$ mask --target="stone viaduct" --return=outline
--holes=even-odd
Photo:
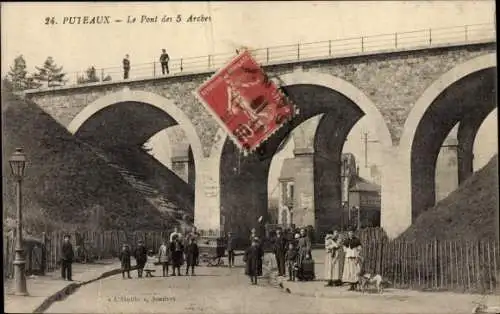
[[[390,237],[394,237],[404,231],[418,215],[434,205],[436,160],[441,146],[451,129],[459,123],[459,177],[462,182],[472,173],[472,149],[476,133],[486,116],[496,108],[496,44],[491,42],[479,43],[408,51],[368,54],[341,58],[301,61],[264,66],[265,71],[280,78],[284,90],[300,109],[300,114],[288,125],[275,134],[255,155],[243,156],[194,95],[195,89],[211,76],[213,72],[194,73],[147,79],[100,83],[27,91],[25,96],[33,101],[76,136],[102,148],[141,145],[159,131],[177,124],[177,131],[169,133],[173,156],[173,170],[194,188],[195,223],[199,229],[220,230],[224,215],[225,230],[247,230],[260,215],[267,215],[268,172],[272,156],[294,128],[295,154],[303,163],[314,163],[313,173],[304,173],[303,187],[295,187],[313,200],[293,213],[303,223],[325,230],[338,222],[341,203],[340,164],[342,148],[349,131],[362,116],[370,124],[370,133],[380,141],[383,156],[381,197],[382,201],[381,224]]]

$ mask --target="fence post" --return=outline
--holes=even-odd
[[[361,52],[364,52],[364,37],[361,37]]]
[[[298,43],[297,46],[297,60],[300,60],[300,43]]]
[[[47,268],[47,240],[46,233],[44,232],[42,232],[42,246],[43,244],[42,251],[42,265],[41,265],[43,276],[48,271]]]
[[[104,70],[102,67],[101,72],[101,81],[105,80],[104,79]]]
[[[157,62],[153,61],[153,77],[156,77],[156,63]]]
[[[397,40],[398,38],[397,33],[395,33],[395,48],[397,48],[397,44],[398,44]]]
[[[270,63],[269,62],[269,48],[266,48],[266,64]]]
[[[331,40],[329,40],[329,56],[331,56]]]
[[[210,69],[211,59],[211,55],[208,55],[208,69]]]
[[[432,45],[432,31],[433,30],[429,29],[429,45]]]
[[[465,42],[469,41],[468,40],[468,33],[467,35],[468,31],[468,25],[466,25],[464,26],[465,30],[464,28]]]
[[[183,69],[183,60],[181,57],[180,62],[180,70],[182,73]]]

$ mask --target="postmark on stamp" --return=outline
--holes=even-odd
[[[197,95],[200,100],[208,109],[238,147],[246,153],[254,151],[275,132],[292,118],[295,113],[295,106],[281,91],[278,87],[264,72],[248,51],[244,51],[237,56],[227,65],[214,74],[211,78],[198,88]]]

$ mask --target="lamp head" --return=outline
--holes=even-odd
[[[9,163],[11,167],[12,173],[17,179],[21,179],[24,175],[24,173],[26,162],[26,156],[24,153],[22,148],[16,148],[16,150],[9,160]]]

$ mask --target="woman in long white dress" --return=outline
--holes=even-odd
[[[348,231],[348,238],[344,241],[343,246],[345,254],[345,259],[342,279],[343,283],[349,283],[350,285],[349,291],[355,290],[355,287],[358,282],[361,269],[361,243],[359,239],[355,237],[353,231]]]
[[[340,281],[340,255],[341,243],[340,243],[338,231],[334,231],[326,235],[325,240],[325,280],[327,280],[326,286],[332,286]]]

